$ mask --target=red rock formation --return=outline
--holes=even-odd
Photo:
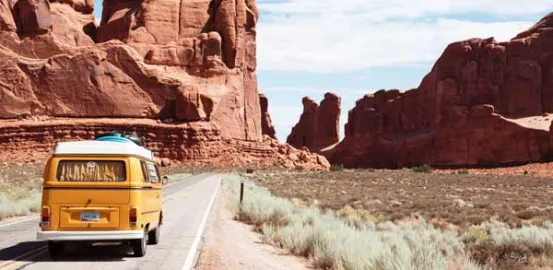
[[[272,123],[271,117],[268,111],[268,101],[267,97],[263,94],[259,94],[259,98],[261,109],[261,118],[262,134],[265,135],[269,136],[271,138],[276,139],[276,131]]]
[[[17,32],[24,34],[34,33],[35,38],[20,40],[12,31],[13,27],[3,28],[1,43],[11,50],[0,50],[0,59],[3,63],[0,72],[1,91],[8,97],[0,106],[0,118],[11,118],[24,115],[44,115],[60,117],[123,117],[170,118],[184,121],[203,120],[213,121],[220,127],[225,137],[247,140],[261,140],[260,110],[257,90],[255,48],[255,27],[257,16],[254,2],[238,2],[235,7],[233,2],[223,1],[219,6],[209,7],[210,1],[196,2],[182,1],[182,7],[174,9],[172,2],[156,3],[155,7],[139,0],[125,1],[108,1],[104,3],[103,22],[93,40],[87,34],[94,34],[95,28],[85,34],[86,26],[93,22],[93,1],[66,0],[49,2],[44,0],[20,0],[16,6],[10,8],[24,15],[11,17],[16,23]],[[109,42],[93,47],[95,40]],[[11,20],[5,20],[0,25],[11,25]],[[215,9],[210,17],[210,8]],[[120,23],[129,23],[121,28]],[[129,5],[137,8],[128,10]],[[180,105],[184,107],[170,109]]]
[[[19,34],[23,36],[44,34],[51,30],[52,26],[52,17],[50,11],[50,3],[46,0],[19,0],[14,6],[14,14],[17,19],[16,21]]]
[[[318,151],[335,144],[339,141],[339,122],[341,106],[341,98],[335,94],[331,93],[326,93],[320,107],[315,101],[308,97],[304,97],[302,101],[303,105],[303,112],[298,123],[293,128],[291,133],[287,139],[288,143],[297,148],[306,147],[312,151]]]
[[[3,152],[0,156],[0,163],[14,163],[43,162],[48,158],[54,147],[56,142],[78,140],[89,140],[102,133],[113,130],[123,130],[134,131],[140,134],[145,146],[156,151],[157,161],[163,161],[165,166],[171,163],[209,163],[219,166],[296,169],[301,168],[308,170],[325,171],[331,166],[324,157],[295,149],[287,145],[279,144],[276,140],[266,137],[261,141],[243,141],[226,139],[221,137],[221,132],[215,124],[208,122],[196,122],[177,124],[168,124],[149,119],[30,119],[25,121],[4,121],[0,127],[0,148]]]
[[[173,149],[164,149],[164,156],[180,160],[201,159],[203,153],[215,153],[217,143],[239,152],[231,143],[251,145],[251,149],[264,149],[268,143],[262,136],[261,111],[257,89],[256,64],[256,26],[258,14],[254,0],[212,1],[208,0],[190,1],[104,1],[101,26],[97,27],[93,17],[94,0],[2,0],[0,4],[0,98],[0,127],[18,127],[4,134],[4,149],[17,149],[23,142],[16,144],[30,132],[29,139],[35,138],[47,148],[57,141],[71,139],[65,136],[79,135],[75,125],[85,125],[88,131],[105,130],[114,120],[92,121],[91,118],[130,118],[148,121],[162,120],[174,124],[142,127],[143,131],[159,135],[161,143],[169,140],[159,134],[171,138]],[[30,126],[26,121],[14,123],[9,119],[31,117],[52,118],[43,124]],[[203,133],[206,125],[218,135],[203,137],[197,143],[192,137]],[[78,120],[58,126],[56,118],[70,117]],[[64,137],[47,135],[61,131]],[[130,129],[132,125],[114,125],[118,127]],[[184,129],[180,125],[191,125]],[[187,146],[194,144],[190,151]]]
[[[549,129],[551,118],[542,116],[543,112],[553,112],[553,13],[538,24],[509,42],[498,43],[493,39],[473,39],[454,43],[448,46],[431,71],[423,80],[419,88],[402,93],[398,90],[380,91],[360,99],[349,113],[349,118],[345,128],[346,137],[335,150],[332,162],[350,167],[397,167],[427,164],[434,165],[493,165],[540,160],[553,154]]]

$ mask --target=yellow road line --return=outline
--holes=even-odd
[[[27,252],[14,258],[9,260],[2,264],[0,264],[0,270],[4,270],[13,269],[15,268],[7,268],[21,262],[22,259],[28,259],[33,258],[47,251],[47,247],[45,246],[40,247],[40,248],[33,250]]]

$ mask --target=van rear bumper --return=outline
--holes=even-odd
[[[144,231],[138,230],[140,231],[42,231],[37,233],[37,240],[60,241],[96,241],[119,240],[125,240],[142,239],[144,236]]]

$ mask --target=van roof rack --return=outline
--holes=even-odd
[[[139,146],[143,146],[142,140],[141,139],[136,132],[120,131],[112,131],[105,133],[95,136],[95,140],[100,141],[109,141],[128,142],[132,142]],[[120,140],[116,138],[126,139],[129,141]]]
[[[154,155],[152,151],[136,144],[129,140],[126,143],[121,140],[128,140],[123,138],[118,138],[122,141],[97,140],[91,141],[58,142],[54,150],[54,154],[81,155],[131,155],[143,157],[147,159],[154,160]]]

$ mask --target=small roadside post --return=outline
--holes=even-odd
[[[244,187],[244,181],[242,178],[240,185],[240,204],[241,206],[243,201]]]

